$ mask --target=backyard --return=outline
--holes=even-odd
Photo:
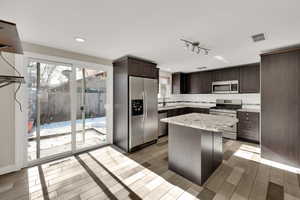
[[[28,130],[27,134],[28,146],[28,161],[72,151],[72,140],[74,140],[76,150],[83,149],[106,143],[106,117],[105,113],[106,93],[106,72],[83,68],[74,68],[67,66],[54,63],[48,63],[30,62],[28,69],[28,82],[27,80],[29,98],[28,107]],[[75,102],[76,108],[76,122],[74,119],[75,129],[75,139],[72,135],[71,102]],[[75,69],[76,74],[76,84],[71,84],[71,75]],[[71,92],[75,92],[75,97]],[[72,108],[75,109],[74,105]]]

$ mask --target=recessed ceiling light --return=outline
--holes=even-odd
[[[202,70],[208,68],[204,66],[202,67],[198,67],[195,69]]]
[[[81,42],[85,42],[85,39],[80,37],[75,37],[75,41],[83,43]]]
[[[228,61],[223,57],[218,55],[216,56],[214,56],[214,58],[223,62],[228,63],[230,62]]]
[[[213,57],[219,60],[223,60],[224,58],[221,56],[215,56]]]

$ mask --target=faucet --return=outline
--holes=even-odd
[[[166,105],[166,100],[165,102],[166,98],[167,97],[164,97],[162,98],[163,102],[163,107],[167,106]]]

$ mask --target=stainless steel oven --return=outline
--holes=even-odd
[[[237,118],[237,110],[242,108],[242,101],[238,99],[230,100],[221,99],[217,99],[216,102],[216,106],[211,108],[210,110],[210,114],[230,117]],[[237,137],[237,124],[234,125],[230,127],[223,128],[223,137],[232,139],[236,139]]]
[[[229,127],[227,127],[222,129],[223,133],[223,137],[232,139],[236,140],[237,136],[237,124],[234,125]],[[211,109],[210,112],[210,114],[215,115],[224,116],[228,117],[237,118],[237,113],[236,111],[228,110],[219,110]]]
[[[239,89],[239,84],[238,80],[232,80],[230,81],[223,81],[213,82],[212,85],[212,93],[238,93]]]

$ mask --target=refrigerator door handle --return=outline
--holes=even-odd
[[[144,123],[145,119],[145,94],[143,90],[142,94],[143,104],[143,119],[142,119]]]
[[[145,104],[146,106],[145,110],[146,110],[145,114],[146,112],[146,119],[148,116],[148,108],[147,104],[149,103],[145,103]],[[144,93],[145,97],[145,102],[147,101],[147,92]]]

